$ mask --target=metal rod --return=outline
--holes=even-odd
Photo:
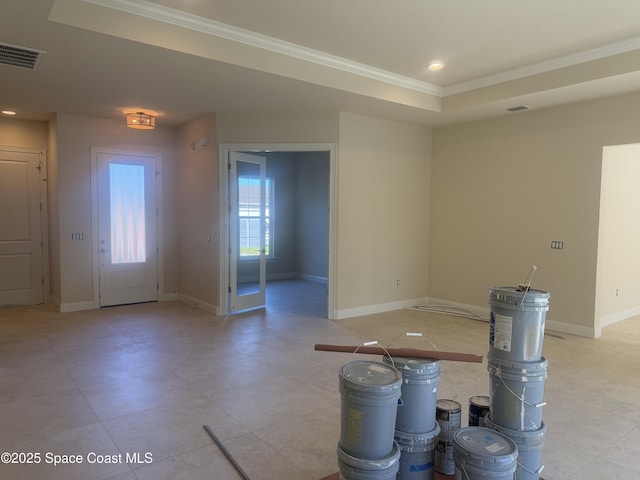
[[[231,455],[211,429],[208,425],[203,425],[203,427],[227,459],[232,465],[238,473],[242,478],[244,480],[250,480],[247,475],[240,466]]]

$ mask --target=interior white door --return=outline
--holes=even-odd
[[[0,305],[29,305],[43,303],[42,246],[42,228],[40,188],[42,171],[41,153],[36,151],[24,151],[10,148],[0,147]]]
[[[266,224],[266,158],[260,155],[231,151],[229,155],[229,244],[230,248],[229,275],[230,282],[229,295],[229,310],[233,312],[265,306],[266,300],[266,244],[265,240]]]
[[[155,157],[118,154],[97,152],[98,180],[98,230],[99,252],[99,288],[100,306],[105,306],[158,301],[158,261],[156,187],[157,170]]]

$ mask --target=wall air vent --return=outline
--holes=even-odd
[[[518,106],[511,107],[506,109],[511,112],[515,112],[525,110],[527,110],[529,107],[525,105],[520,105]]]
[[[45,53],[44,51],[37,50],[8,44],[0,43],[0,65],[9,65],[34,70],[38,68],[41,60]]]

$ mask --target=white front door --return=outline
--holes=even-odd
[[[229,155],[229,243],[230,249],[229,277],[230,281],[229,310],[233,312],[265,306],[266,300],[266,158],[260,155],[231,151]]]
[[[43,303],[42,244],[42,208],[40,194],[43,173],[42,153],[38,151],[15,149],[8,147],[0,147],[0,305],[29,305]]]
[[[100,307],[106,306],[154,301],[158,301],[158,264],[156,180],[157,176],[156,157],[97,152],[98,184],[99,300]]]

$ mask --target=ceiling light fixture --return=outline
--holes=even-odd
[[[433,61],[429,63],[428,69],[431,71],[437,71],[441,70],[444,66],[444,64],[440,61]]]
[[[16,112],[12,110],[3,110],[0,112],[4,115],[7,115],[11,116],[16,115],[17,112]]]
[[[151,130],[155,128],[157,112],[137,109],[131,109],[124,112],[126,116],[126,126],[129,128],[147,130]]]

